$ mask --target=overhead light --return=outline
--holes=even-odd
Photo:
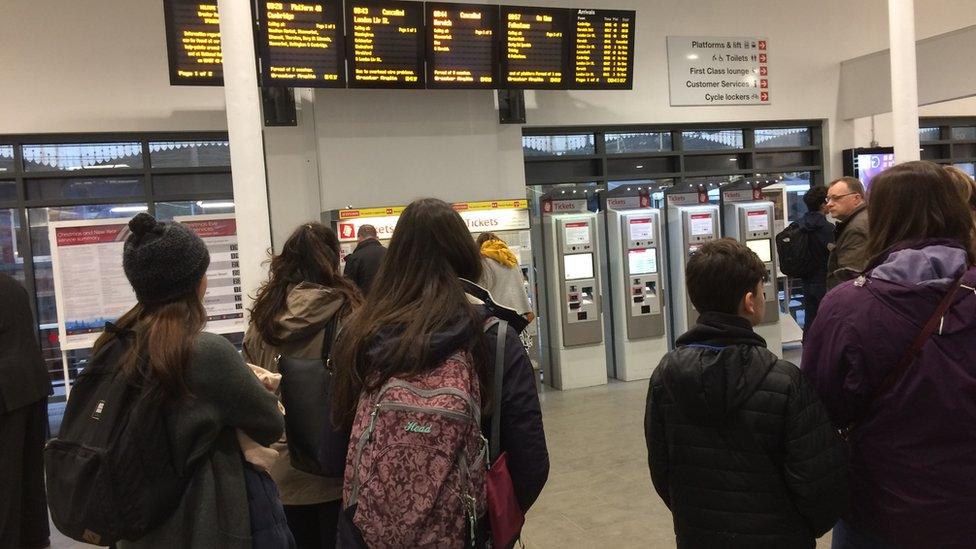
[[[735,157],[731,157],[733,158],[729,158],[729,161],[733,162],[737,161],[737,158]]]
[[[644,167],[644,165],[636,165],[635,169],[643,169]]]
[[[627,187],[626,189],[629,193],[631,191],[631,187]]]
[[[234,202],[230,202],[226,201],[222,202],[211,202],[197,201],[196,204],[199,207],[204,209],[219,208],[232,208],[235,206]]]
[[[144,212],[148,211],[148,206],[118,206],[110,209],[110,213],[129,213]]]
[[[567,191],[563,190],[562,189],[561,194],[565,194],[566,192]]]
[[[572,194],[576,194],[577,192],[578,191],[574,189],[572,192]]]

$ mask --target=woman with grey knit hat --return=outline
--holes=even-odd
[[[202,331],[208,317],[202,303],[207,283],[205,275],[210,259],[204,242],[188,228],[178,223],[161,223],[143,212],[129,222],[131,233],[124,245],[123,268],[139,302],[116,322],[117,329],[103,334],[96,343],[95,352],[119,337],[129,337],[129,351],[118,366],[118,372],[135,382],[153,388],[153,396],[165,407],[173,460],[190,479],[179,505],[166,521],[138,540],[119,542],[120,549],[149,547],[246,548],[254,546],[244,464],[235,430],[239,430],[261,444],[268,445],[280,438],[284,425],[274,394],[265,389],[244,363],[234,346],[221,336]]]

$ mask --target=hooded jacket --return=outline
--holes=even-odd
[[[833,526],[846,500],[846,471],[843,446],[831,426],[823,406],[795,366],[776,357],[765,348],[765,341],[753,332],[747,320],[734,315],[712,312],[703,314],[693,328],[677,340],[677,349],[665,356],[651,377],[645,416],[645,429],[649,466],[654,487],[673,513],[678,547],[699,548],[814,548],[816,539]]]
[[[851,509],[846,521],[900,547],[972,547],[976,536],[976,361],[976,267],[968,266],[966,252],[957,244],[944,240],[901,245],[865,277],[841,285],[823,300],[817,321],[804,344],[803,370],[823,400],[834,424],[839,427],[858,420],[851,439]],[[871,396],[908,349],[957,276],[962,274],[964,283],[936,333],[930,338],[912,365],[889,390],[872,401]]]
[[[827,275],[827,264],[829,256],[829,245],[834,242],[834,226],[827,219],[825,215],[818,211],[808,211],[798,222],[799,227],[803,232],[811,233],[814,238],[813,242],[817,245],[812,251],[817,266],[817,270],[803,280],[807,283],[814,282],[824,283]]]
[[[273,336],[282,341],[281,346],[275,346],[264,340],[259,332],[251,325],[244,336],[243,349],[245,360],[273,372],[278,373],[276,358],[279,354],[297,358],[316,358],[322,356],[325,327],[344,304],[342,296],[335,290],[310,282],[302,282],[291,289],[286,300],[286,306],[274,322]],[[286,442],[283,438],[271,447],[279,452],[279,456],[271,470],[271,475],[279,487],[281,498],[284,505],[309,505],[338,500],[341,496],[342,478],[332,479],[306,473],[292,468]]]
[[[512,309],[522,315],[532,312],[532,308],[527,295],[525,285],[525,279],[518,265],[518,259],[516,255],[502,240],[489,240],[482,245],[481,250],[483,271],[479,285],[488,290],[496,303]]]

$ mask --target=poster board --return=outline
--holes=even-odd
[[[239,260],[236,220],[233,214],[208,214],[210,215],[178,216],[174,220],[184,224],[200,236],[206,245],[210,255],[210,264],[207,271],[208,284],[204,299],[204,306],[207,312],[207,324],[204,330],[214,333],[223,334],[243,332],[246,328]]]

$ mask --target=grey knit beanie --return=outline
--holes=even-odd
[[[147,213],[140,213],[128,222],[131,233],[124,244],[123,261],[124,272],[135,292],[138,301],[146,306],[174,301],[197,290],[200,280],[205,274],[210,262],[209,253],[202,239],[187,227],[179,223],[161,223]]]

